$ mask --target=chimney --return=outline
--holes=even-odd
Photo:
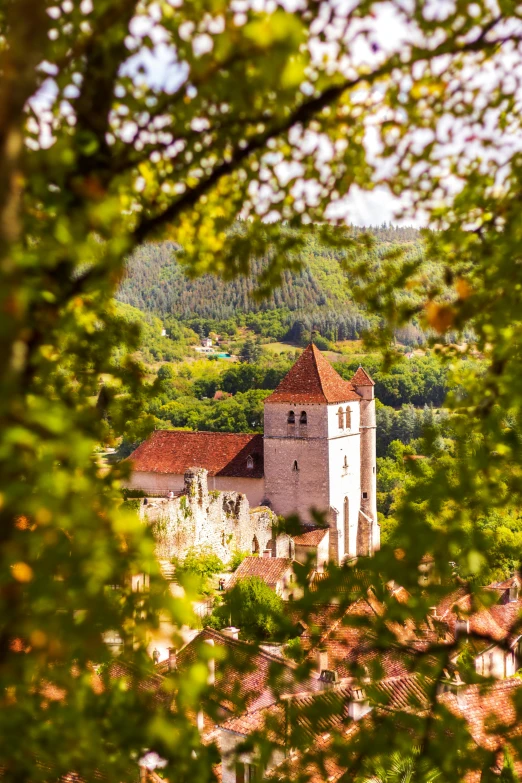
[[[208,667],[209,671],[207,681],[207,685],[215,685],[215,661],[214,657],[210,657],[208,661]],[[214,648],[214,639],[205,639],[205,643]]]
[[[269,549],[265,549],[262,556],[265,558],[271,558],[272,556],[272,551]]]
[[[175,648],[169,646],[168,651],[168,670],[171,671],[175,670],[177,666],[177,656]]]
[[[437,612],[437,608],[436,606],[432,606],[430,607],[429,608],[429,613],[431,617],[436,618],[438,617]]]
[[[359,720],[371,710],[368,700],[365,693],[362,688],[354,688],[348,707],[348,715],[355,721]]]
[[[316,654],[316,658],[317,670],[320,675],[329,668],[328,663],[328,652],[324,649],[319,649]]]
[[[240,629],[236,627],[232,626],[230,626],[223,629],[222,628],[222,633],[227,636],[238,641]]]

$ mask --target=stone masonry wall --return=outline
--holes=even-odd
[[[165,493],[171,490],[177,492],[184,488],[184,475],[180,474],[134,471],[125,485],[130,489],[142,491],[146,494]],[[231,491],[239,492],[246,495],[251,507],[260,505],[264,497],[264,478],[258,478],[208,476],[208,490]]]
[[[310,509],[313,507],[328,514],[329,508],[328,453],[327,440],[327,418],[325,406],[311,404],[295,406],[284,403],[273,403],[265,405],[264,419],[265,429],[264,444],[265,488],[266,496],[275,513],[285,516],[298,513],[303,521],[311,521]],[[289,426],[287,422],[289,410],[293,409],[298,423],[302,411],[307,413],[307,426],[302,428],[299,424]]]
[[[194,468],[186,472],[184,479],[184,494],[175,498],[144,498],[140,505],[140,517],[151,525],[156,544],[156,556],[162,560],[171,560],[175,557],[183,557],[190,547],[210,547],[226,564],[235,550],[263,552],[267,547],[272,548],[272,527],[276,518],[269,509],[263,507],[252,510],[245,495],[235,492],[221,492],[208,489],[207,473],[206,469]]]

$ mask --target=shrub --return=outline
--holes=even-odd
[[[229,563],[229,570],[233,572],[238,568],[245,558],[253,555],[249,551],[237,550],[237,549],[233,551],[232,556]]]
[[[222,603],[214,609],[210,619],[210,626],[218,629],[231,625],[237,626],[240,630],[242,638],[251,639],[265,639],[275,635],[282,626],[284,602],[260,577],[249,577],[239,581],[224,597]]]

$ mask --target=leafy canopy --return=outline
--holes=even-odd
[[[128,352],[138,348],[138,329],[111,302],[128,254],[146,239],[167,238],[181,248],[180,260],[191,275],[213,272],[227,279],[248,271],[252,256],[269,258],[257,279],[260,293],[271,290],[283,270],[298,270],[300,242],[281,222],[319,232],[323,241],[344,249],[358,297],[381,319],[378,337],[389,355],[393,332],[416,316],[441,335],[442,358],[457,367],[461,354],[443,336],[472,328],[488,366],[485,374],[464,367],[460,377],[464,393],[448,397],[455,421],[457,471],[449,474],[444,463],[406,493],[396,516],[398,548],[384,548],[369,567],[377,580],[394,578],[418,597],[407,607],[413,623],[424,617],[434,597],[418,596],[416,565],[427,549],[443,564],[455,560],[477,574],[489,556],[475,525],[484,510],[520,505],[522,491],[520,425],[521,157],[511,139],[519,132],[521,9],[512,0],[447,4],[440,12],[424,0],[390,6],[365,0],[347,10],[344,4],[303,0],[291,11],[280,3],[240,5],[219,0],[175,4],[160,0],[67,0],[60,5],[44,0],[5,0],[0,3],[0,417],[0,539],[0,668],[2,764],[6,778],[38,781],[72,772],[89,781],[102,769],[108,780],[122,781],[147,749],[166,760],[165,775],[180,780],[209,780],[216,750],[202,745],[192,718],[209,687],[200,667],[165,682],[166,707],[119,678],[96,679],[95,667],[106,673],[110,662],[103,635],[117,631],[138,679],[152,670],[145,648],[162,615],[180,627],[191,618],[190,600],[173,599],[157,574],[151,539],[134,514],[118,508],[123,467],[102,469],[93,451],[106,434],[107,416],[116,435],[132,415],[133,394],[119,406],[117,393],[105,395],[109,410],[96,408],[101,378],[141,392],[143,369]],[[426,237],[427,258],[444,267],[442,280],[424,278],[418,260],[393,252],[375,262],[370,239],[331,226],[346,209],[345,195],[381,185],[421,210],[435,230]],[[455,754],[434,720],[428,733],[418,724],[423,764],[461,776],[484,760],[480,754]],[[151,572],[150,594],[131,593],[126,574]],[[366,754],[393,752],[398,733],[388,731],[391,749],[368,744]],[[242,231],[226,234],[242,213]],[[433,514],[444,524],[435,532],[429,524]],[[455,737],[465,731],[452,722]],[[416,294],[405,300],[404,286]]]

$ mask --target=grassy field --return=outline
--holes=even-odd
[[[295,352],[297,350],[302,350],[301,347],[291,343],[283,342],[274,342],[272,343],[263,344],[263,350],[267,352],[267,353],[276,354],[291,352]]]

